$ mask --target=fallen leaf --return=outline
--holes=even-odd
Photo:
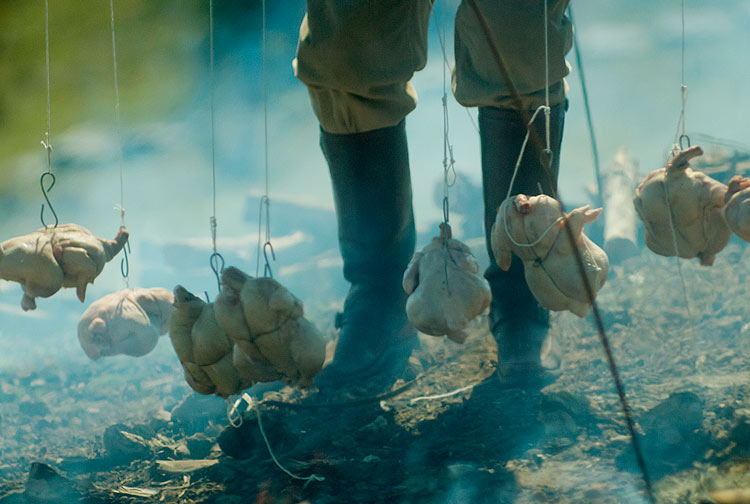
[[[156,462],[161,470],[172,473],[178,473],[191,472],[197,470],[206,468],[218,464],[218,459],[201,459],[199,460],[157,460]]]

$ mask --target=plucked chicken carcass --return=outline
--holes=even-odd
[[[170,317],[174,309],[173,303],[174,297],[170,291],[162,288],[138,288],[122,290],[105,296],[91,304],[81,316],[78,325],[78,339],[86,355],[93,360],[106,356],[122,354],[139,357],[148,353],[156,346],[159,336],[167,333],[169,329]]]
[[[9,239],[0,244],[0,278],[21,283],[24,293],[20,306],[25,310],[32,310],[36,308],[35,297],[50,297],[63,287],[75,287],[80,301],[84,302],[87,285],[93,282],[103,269],[105,263],[109,261],[121,250],[128,240],[128,232],[122,227],[113,241],[96,238],[90,231],[76,224],[65,224],[52,228],[44,228],[29,234]]]
[[[557,200],[546,195],[530,196],[520,194],[507,198],[500,207],[491,231],[491,246],[498,266],[506,272],[510,267],[513,252],[523,261],[526,280],[530,290],[542,307],[556,311],[569,310],[581,318],[585,315],[591,303],[585,288],[568,234],[564,227],[567,219],[574,238],[574,245],[581,254],[588,282],[595,296],[606,280],[609,264],[607,254],[583,233],[584,224],[596,220],[602,209],[591,210],[588,205],[573,210],[566,215]]]
[[[312,385],[313,376],[322,368],[325,357],[325,341],[315,327],[303,317],[303,308],[301,302],[273,278],[252,278],[233,266],[222,271],[222,292],[216,302],[216,315],[219,324],[235,342],[239,351],[235,352],[235,362],[245,375],[257,381],[272,381],[280,379],[289,384],[305,387]]]
[[[644,224],[646,246],[658,255],[688,258],[698,257],[701,265],[711,265],[717,253],[725,247],[731,234],[722,212],[728,187],[699,171],[693,171],[688,164],[690,160],[704,153],[698,145],[678,152],[665,167],[654,171],[638,186],[634,200],[635,209]]]
[[[174,305],[176,309],[170,319],[170,339],[183,367],[186,381],[199,394],[214,394],[224,397],[229,397],[252,385],[252,381],[240,376],[233,363],[234,344],[224,331],[218,325],[215,317],[213,303],[206,303],[181,286],[174,288]]]
[[[440,226],[440,235],[436,238],[420,252],[415,253],[406,270],[402,282],[404,290],[410,295],[407,301],[406,310],[409,320],[416,329],[426,334],[437,336],[447,335],[448,338],[462,344],[468,335],[464,331],[468,322],[488,308],[491,298],[489,284],[479,273],[478,263],[468,247],[460,241],[453,239],[450,226],[443,222]]]

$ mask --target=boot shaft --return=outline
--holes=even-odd
[[[348,134],[332,134],[321,130],[321,147],[328,164],[332,183],[338,226],[339,243],[344,265],[344,276],[350,283],[370,283],[381,284],[399,281],[414,251],[415,243],[415,228],[412,205],[412,194],[405,124],[403,119],[398,125],[362,133]]]

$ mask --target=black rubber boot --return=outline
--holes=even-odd
[[[405,126],[403,121],[396,126],[355,134],[331,134],[321,130],[321,147],[328,163],[331,176],[338,223],[339,244],[344,264],[344,276],[351,284],[342,313],[337,316],[336,325],[339,329],[334,358],[319,374],[315,382],[321,390],[357,384],[367,384],[369,389],[381,388],[391,384],[403,375],[408,366],[408,359],[417,342],[416,331],[409,325],[405,312],[406,295],[401,286],[402,276],[413,254],[415,245],[415,229],[412,205],[412,195]]]
[[[490,329],[498,344],[498,370],[501,377],[531,379],[542,372],[541,357],[543,347],[548,347],[549,312],[541,307],[531,293],[525,280],[523,262],[514,254],[510,268],[506,273],[497,266],[490,244],[490,231],[495,220],[498,208],[506,197],[516,163],[526,131],[521,115],[514,110],[491,107],[479,107],[479,113],[484,197],[486,242],[491,264],[484,274],[491,287],[492,297],[489,320]],[[542,192],[551,196],[556,188],[565,111],[567,107],[566,103],[551,107],[551,147],[553,158],[551,173],[544,168],[537,150],[530,140],[523,157],[510,194],[536,195]],[[540,112],[533,125],[544,143],[545,138],[544,123],[544,114]]]

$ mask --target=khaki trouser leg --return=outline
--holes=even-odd
[[[308,87],[313,109],[324,131],[337,134],[358,133],[397,125],[416,106],[417,96],[410,82],[414,73],[425,66],[427,54],[427,36],[432,0],[383,1],[377,0],[335,1],[307,0],[308,11],[301,25],[297,56],[294,62],[295,74]]]

